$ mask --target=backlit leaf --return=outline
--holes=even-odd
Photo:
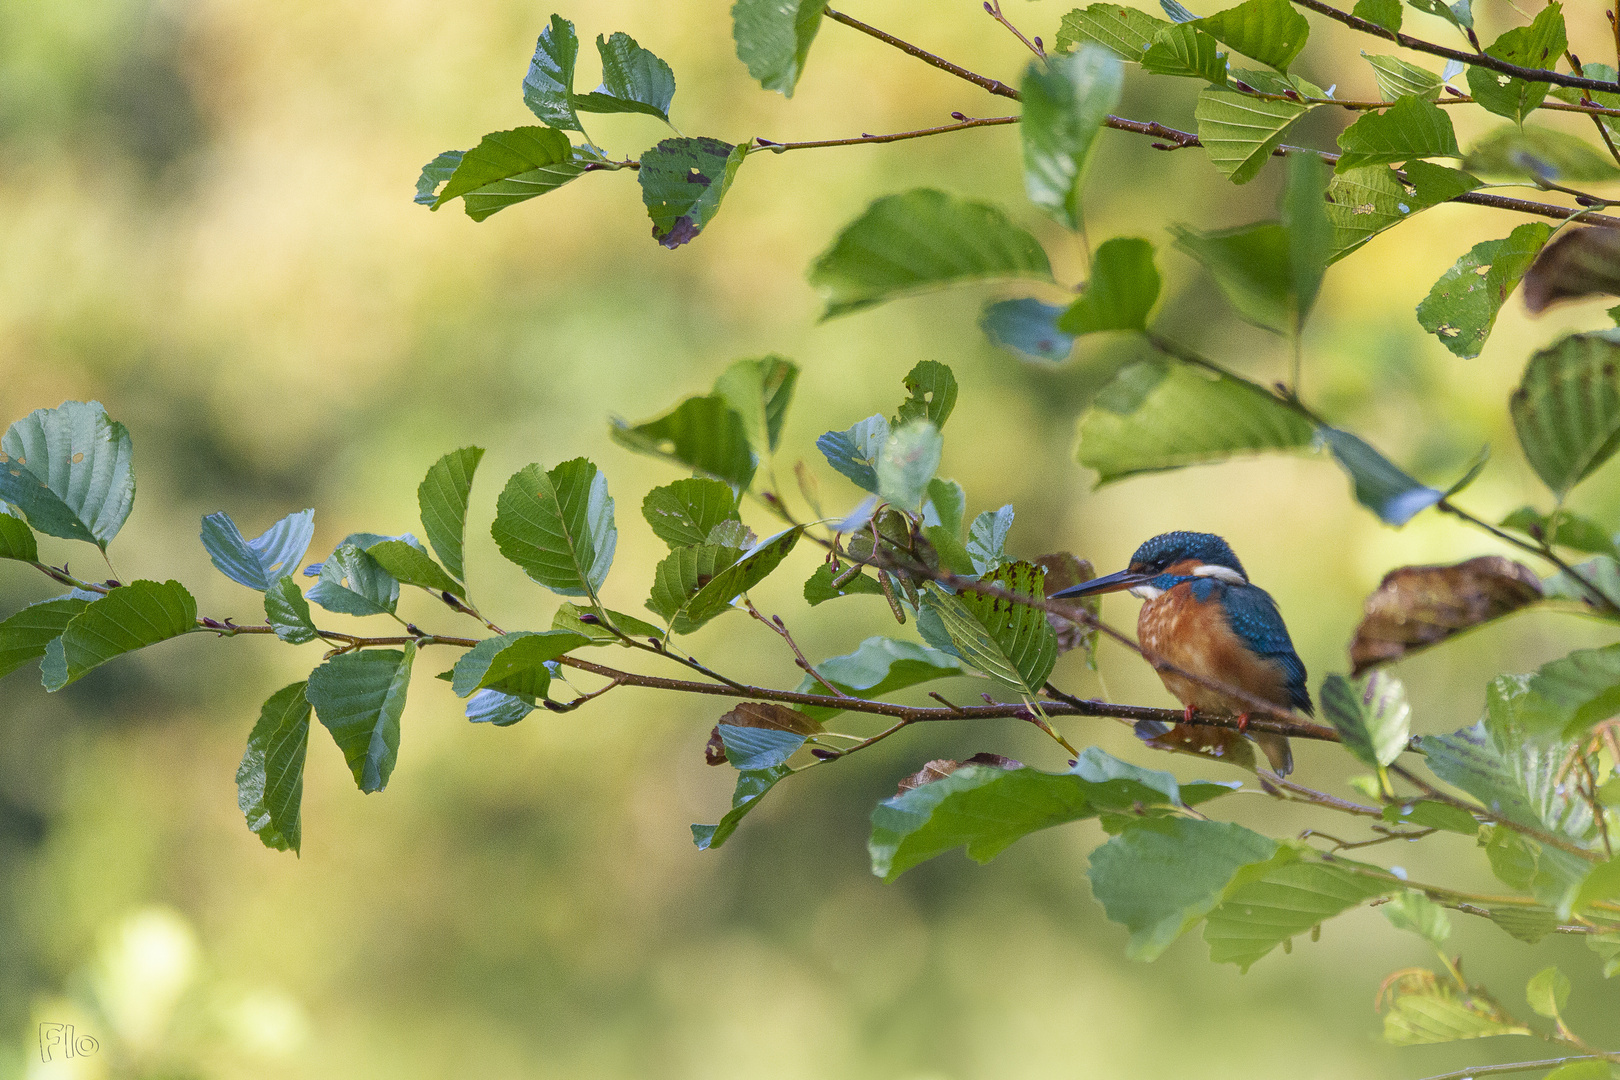
[[[1543,969],[1530,979],[1526,988],[1526,999],[1532,1010],[1543,1017],[1557,1018],[1567,1004],[1571,988],[1570,980],[1555,966]]]
[[[959,199],[934,189],[919,189],[880,198],[840,233],[833,245],[814,262],[809,279],[828,302],[823,318],[849,313],[911,292],[964,281],[999,278],[1029,278],[1050,282],[1052,273],[1045,253],[1032,235],[1014,224],[995,206]]]
[[[1358,0],[1351,13],[1356,17],[1361,18],[1394,32],[1400,31],[1402,20],[1402,0]]]
[[[747,153],[746,147],[733,145],[708,137],[692,138],[680,137],[664,140],[641,156],[638,177],[644,201],[653,224],[653,236],[664,247],[672,249],[693,240],[715,216]]]
[[[1479,355],[1500,310],[1551,234],[1551,227],[1538,221],[1518,226],[1507,238],[1477,244],[1440,278],[1417,308],[1418,322],[1456,356],[1468,358]]]
[[[0,510],[0,558],[30,562],[38,561],[37,542],[32,531],[22,519]]]
[[[958,395],[958,384],[949,366],[936,361],[924,360],[915,364],[902,381],[909,397],[899,405],[894,426],[899,426],[918,419],[927,419],[937,428],[941,428],[954,410]]]
[[[1295,326],[1298,310],[1288,230],[1279,223],[1266,222],[1203,233],[1181,226],[1171,226],[1178,248],[1205,266],[1226,299],[1246,321],[1278,333],[1288,333]]]
[[[551,629],[571,631],[585,638],[593,645],[624,644],[622,639],[604,626],[600,621],[586,622],[581,619],[588,612],[577,605],[566,603],[560,605],[553,618]],[[614,626],[625,635],[642,638],[661,637],[663,632],[659,627],[630,615],[608,609],[603,609]],[[590,613],[595,620],[600,618]]]
[[[588,459],[576,458],[545,471],[533,463],[512,476],[499,498],[492,534],[503,556],[521,567],[533,580],[563,596],[593,596],[606,577],[612,562],[618,534],[614,520],[614,506],[605,477]]]
[[[1520,443],[1532,467],[1553,492],[1561,497],[1606,462],[1620,445],[1620,345],[1601,334],[1581,334],[1569,336],[1531,356],[1519,385],[1510,398],[1510,408]]]
[[[115,588],[77,613],[58,637],[47,645],[42,663],[42,681],[47,691],[56,691],[77,681],[96,667],[126,653],[196,630],[197,608],[194,598],[178,581],[160,582],[140,580]]]
[[[722,482],[706,478],[689,478],[649,491],[642,505],[642,513],[656,535],[672,548],[706,543],[712,530],[723,522],[739,520],[737,503],[730,486]]]
[[[306,698],[304,681],[283,688],[265,701],[236,774],[239,806],[251,831],[257,834],[267,848],[299,851],[301,843],[301,803],[311,707]]]
[[[1063,16],[1056,37],[1056,49],[1061,52],[1068,51],[1078,44],[1089,42],[1105,47],[1123,60],[1138,62],[1159,31],[1172,25],[1136,8],[1107,3],[1093,3],[1082,9],[1076,9]]]
[[[1545,70],[1558,62],[1568,46],[1561,4],[1552,1],[1539,12],[1529,26],[1511,28],[1485,49],[1485,54],[1522,67]],[[1469,66],[1467,78],[1473,99],[1488,110],[1519,123],[1544,100],[1550,87],[1547,83],[1514,78],[1488,68]]]
[[[418,488],[418,501],[421,519],[427,539],[450,575],[458,580],[465,580],[463,553],[466,514],[473,477],[484,453],[484,449],[474,446],[460,449],[445,455],[432,466]]]
[[[400,717],[404,709],[416,647],[408,643],[403,651],[371,649],[334,656],[312,672],[304,694],[340,748],[361,791],[368,793],[383,791],[396,764],[400,740]]]
[[[1527,567],[1500,556],[1483,556],[1450,566],[1409,566],[1390,571],[1364,603],[1364,616],[1350,645],[1353,677],[1376,665],[1392,662],[1469,629],[1518,610],[1541,599],[1540,582]]]
[[[1343,153],[1334,168],[1341,173],[1355,168],[1435,157],[1459,157],[1460,153],[1451,119],[1432,102],[1416,96],[1406,96],[1397,100],[1391,108],[1382,112],[1367,112],[1342,132],[1337,141]]]
[[[135,492],[130,435],[124,425],[109,419],[101,403],[67,402],[55,409],[40,409],[11,425],[0,440],[0,499],[20,509],[33,529],[50,536],[93,542],[104,551],[130,514]]]
[[[1227,54],[1220,51],[1217,39],[1191,22],[1162,27],[1156,35],[1151,45],[1140,57],[1141,67],[1150,73],[1171,76],[1200,78],[1217,85],[1225,85],[1227,81]]]
[[[1028,198],[1066,228],[1078,229],[1082,220],[1081,189],[1090,150],[1107,117],[1117,105],[1123,88],[1123,71],[1120,59],[1102,46],[1085,45],[1072,54],[1051,56],[1046,63],[1032,62],[1023,79],[1021,133],[1026,191]]]
[[[1411,7],[1423,12],[1441,17],[1459,29],[1471,28],[1474,24],[1471,9],[1472,0],[1456,0],[1448,5],[1444,0],[1407,0]]]
[[[608,431],[613,440],[635,451],[662,457],[746,490],[757,466],[749,442],[747,424],[722,395],[715,395],[689,398],[661,417],[633,426],[615,418]]]
[[[1343,745],[1362,763],[1373,768],[1391,765],[1407,749],[1410,733],[1410,708],[1401,681],[1376,670],[1358,686],[1337,673],[1327,676],[1320,693],[1324,713],[1340,736]]]
[[[820,24],[825,5],[817,0],[738,0],[731,9],[737,56],[747,66],[749,73],[767,90],[775,90],[790,98],[804,69],[808,53]]]
[[[953,596],[931,584],[923,596],[925,604],[942,622],[959,657],[1011,691],[1035,699],[1050,674],[1057,655],[1056,638],[1042,608],[970,590]],[[1028,597],[1044,600],[1043,570],[1027,562],[1016,562],[1001,567],[982,577],[983,582]]]
[[[1284,72],[1306,43],[1309,33],[1309,22],[1286,0],[1247,0],[1242,4],[1189,24],[1208,33],[1237,52]]]
[[[1471,172],[1490,177],[1523,178],[1564,183],[1613,181],[1620,175],[1612,159],[1581,139],[1567,133],[1533,125],[1504,125],[1482,138],[1471,147],[1462,165]]]
[[[729,609],[733,600],[756,585],[778,567],[795,546],[803,527],[794,527],[766,539],[744,554],[734,548],[712,545],[676,549],[657,566],[651,597],[647,606],[667,621],[673,634],[691,633],[716,616]]]
[[[1424,893],[1408,889],[1396,894],[1379,909],[1396,929],[1407,930],[1417,934],[1439,949],[1449,937],[1452,929],[1447,910]]]
[[[1097,248],[1092,260],[1090,276],[1081,295],[1058,320],[1058,327],[1063,333],[1076,335],[1113,330],[1143,331],[1161,290],[1161,278],[1154,264],[1152,245],[1144,239],[1117,237],[1105,242]]]
[[[791,362],[775,355],[757,359],[735,361],[716,381],[714,394],[722,398],[742,420],[757,459],[765,459],[776,449],[787,411],[792,399],[798,375],[798,367]]]
[[[918,418],[892,430],[879,456],[875,471],[880,498],[908,512],[919,512],[928,485],[938,468],[943,447],[942,437],[937,426],[927,418]]]
[[[1394,56],[1384,55],[1370,55],[1363,52],[1363,56],[1373,68],[1376,81],[1383,99],[1392,102],[1403,96],[1411,95],[1431,101],[1438,99],[1444,84],[1439,75]],[[1399,9],[1397,0],[1397,22]]]
[[[1354,872],[1350,867],[1303,859],[1292,849],[1280,849],[1269,861],[1240,868],[1223,892],[1221,902],[1207,916],[1204,933],[1212,961],[1235,963],[1244,971],[1273,948],[1368,899],[1389,893],[1399,887],[1393,883]]]
[[[1450,982],[1441,982],[1428,972],[1421,972],[1426,978],[1405,975],[1385,991],[1386,1010],[1383,1020],[1383,1038],[1394,1045],[1422,1045],[1509,1034],[1529,1035],[1530,1030],[1502,1011],[1488,996],[1478,992],[1459,992]]]
[[[1522,532],[1539,542],[1547,538],[1555,545],[1583,552],[1607,555],[1612,559],[1620,558],[1620,551],[1609,532],[1595,522],[1566,510],[1559,510],[1556,515],[1556,529],[1551,528],[1552,522],[1533,507],[1526,506],[1514,511],[1500,522],[1501,526]]]
[[[1233,183],[1243,184],[1254,178],[1286,136],[1293,123],[1310,111],[1310,106],[1289,100],[1272,100],[1212,87],[1201,91],[1195,111],[1199,138],[1215,167]]]
[[[479,221],[514,203],[543,194],[570,181],[585,172],[584,164],[575,160],[574,150],[561,130],[534,126],[486,134],[477,147],[466,152],[430,208],[435,210],[453,198],[462,197],[468,215]],[[477,203],[474,196],[484,197]]]

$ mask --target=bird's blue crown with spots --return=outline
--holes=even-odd
[[[1240,561],[1224,539],[1214,534],[1185,531],[1175,531],[1156,536],[1143,543],[1132,556],[1130,567],[1141,572],[1153,573],[1188,559],[1197,559],[1201,564],[1223,566],[1235,571],[1247,580],[1247,575]]]

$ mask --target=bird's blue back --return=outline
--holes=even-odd
[[[1279,664],[1284,671],[1292,705],[1311,716],[1314,710],[1307,686],[1307,672],[1294,647],[1283,619],[1272,597],[1257,585],[1232,583],[1215,577],[1186,577],[1165,575],[1163,579],[1155,579],[1153,584],[1167,590],[1172,583],[1187,583],[1194,599],[1201,603],[1219,601],[1231,629],[1253,652]]]

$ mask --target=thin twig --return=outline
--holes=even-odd
[[[980,75],[830,7],[825,7],[824,12],[827,17],[868,35],[937,68],[975,85],[994,95],[1020,100],[1020,94],[1016,89],[1000,81]]]
[[[954,123],[935,127],[881,135],[864,134],[855,138],[849,138],[796,142],[777,142],[757,136],[754,141],[759,148],[778,153],[797,150],[888,143],[952,133],[975,128],[1007,125],[1019,123],[1021,116],[1000,116],[983,118],[964,118]]]
[[[1474,1077],[1553,1068],[1567,1064],[1589,1061],[1614,1060],[1614,1055],[1594,1054],[1586,1054],[1505,1064],[1478,1066],[1423,1078],[1423,1080],[1470,1080]]]
[[[1047,58],[1045,51],[1038,41],[1032,41],[1007,19],[1002,12],[999,0],[984,0],[983,7],[988,14],[1016,37],[1039,59],[1043,61]]]
[[[836,697],[852,698],[816,670],[799,648],[779,616],[768,619],[759,612],[750,599],[744,597],[744,605],[750,616],[764,625],[778,635],[791,650],[799,667]]]

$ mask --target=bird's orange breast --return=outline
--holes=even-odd
[[[1231,628],[1218,597],[1202,603],[1195,598],[1189,584],[1182,583],[1144,604],[1139,615],[1138,637],[1145,650],[1162,661],[1189,672],[1236,687],[1286,709],[1290,702],[1287,675],[1279,663],[1254,653]],[[1163,668],[1158,672],[1166,688],[1185,705],[1213,713],[1237,714],[1252,711],[1250,705]]]

